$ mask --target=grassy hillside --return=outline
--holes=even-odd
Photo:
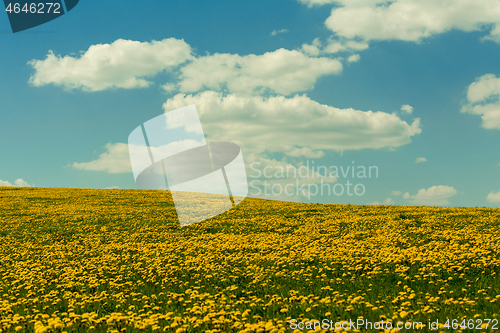
[[[429,320],[445,324],[447,319],[470,320],[490,332],[493,322],[486,328],[484,319],[500,319],[500,209],[481,209],[297,204],[246,198],[237,208],[209,220],[183,228],[179,228],[170,194],[164,191],[26,188],[0,188],[0,324],[3,331],[70,332],[105,331],[232,332],[275,332],[290,331],[290,321],[308,323],[326,318],[334,322],[353,320],[404,322],[418,321],[428,325]]]

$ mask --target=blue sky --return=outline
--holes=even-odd
[[[315,165],[328,167],[377,166],[379,175],[370,179],[329,178],[329,184],[361,183],[365,190],[363,195],[314,195],[303,192],[296,197],[273,193],[266,198],[315,202],[364,204],[375,203],[483,207],[500,207],[500,155],[497,148],[500,141],[500,61],[500,4],[494,0],[442,1],[401,0],[388,2],[373,0],[284,0],[280,1],[190,1],[168,2],[83,1],[69,13],[55,20],[23,32],[12,34],[6,12],[0,16],[0,115],[0,184],[52,187],[118,188],[137,188],[128,162],[127,137],[134,128],[161,113],[191,104],[196,104],[207,140],[236,142],[241,146],[250,181],[262,190],[264,177],[257,178],[251,167],[276,171],[287,166]],[[278,189],[295,182],[313,186],[321,181],[320,177],[305,179],[271,177],[268,181]],[[258,191],[251,186],[249,193],[253,196]]]

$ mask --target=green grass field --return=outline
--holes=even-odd
[[[500,209],[486,209],[298,204],[247,198],[236,208],[209,220],[183,228],[179,227],[170,194],[164,191],[25,188],[0,187],[0,329],[6,332],[140,332],[158,331],[179,332],[291,332],[291,324],[306,326],[325,319],[335,322],[360,320],[389,323],[394,327],[384,331],[397,333],[396,323],[421,322],[427,327],[418,331],[429,332],[428,322],[439,320],[440,328],[434,332],[471,331],[487,332],[500,330]],[[469,326],[452,328],[452,323],[464,323]],[[450,327],[443,327],[448,318]],[[357,331],[372,331],[363,327]]]

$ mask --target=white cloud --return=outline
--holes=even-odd
[[[411,137],[421,132],[419,118],[408,124],[396,115],[383,112],[362,111],[351,109],[341,109],[326,105],[322,105],[304,95],[299,95],[289,98],[278,96],[266,98],[259,96],[243,96],[232,94],[225,96],[220,92],[206,91],[195,95],[177,94],[162,105],[166,112],[193,104],[197,105],[199,115],[208,141],[228,141],[241,145],[245,158],[254,155],[264,159],[267,154],[282,153],[290,158],[320,158],[325,155],[324,151],[333,151],[356,150],[370,148],[398,147],[411,142]],[[118,173],[131,172],[128,144],[124,143],[106,144],[106,151],[93,161],[71,164],[75,169]],[[185,140],[150,149],[155,157],[157,151],[182,151],[201,144]]]
[[[417,157],[415,161],[416,164],[423,163],[427,161],[428,160],[424,157]]]
[[[376,40],[398,40],[420,42],[425,38],[452,30],[458,30],[469,32],[490,29],[489,35],[485,38],[500,42],[500,18],[500,2],[496,0],[443,0],[439,1],[431,0],[398,0],[394,1],[380,0],[339,0],[334,2],[341,6],[332,9],[330,17],[325,22],[326,26],[339,37],[353,40],[358,39],[365,41]],[[331,3],[333,1],[307,0],[300,1],[311,4],[322,4]]]
[[[16,185],[14,186],[26,187],[30,186],[27,182],[22,179],[16,179],[14,183]]]
[[[79,163],[77,162],[71,163],[70,166],[76,169],[91,171],[104,171],[110,173],[127,173],[132,172],[129,151],[129,147],[127,143],[109,143],[104,146],[106,152],[101,154],[98,158],[92,161]],[[203,143],[193,140],[186,139],[188,140],[181,140],[169,143],[169,144],[156,147],[152,147],[150,148],[152,156],[171,156],[177,153],[202,145]],[[137,163],[141,163],[147,167],[152,164],[149,158],[145,161],[137,161]]]
[[[22,179],[16,179],[14,182],[14,184],[12,184],[8,181],[4,181],[0,180],[0,186],[15,186],[24,187],[28,187],[32,186]]]
[[[273,30],[270,34],[270,36],[274,36],[281,33],[286,33],[290,31],[287,29],[282,29],[280,30]]]
[[[395,202],[392,198],[388,198],[384,200],[383,204],[388,205],[394,205],[395,203]]]
[[[486,74],[476,79],[473,83],[469,85],[467,93],[467,99],[468,103],[462,107],[461,112],[463,112],[481,116],[482,120],[482,127],[489,129],[500,129],[500,78],[498,78],[493,74]]]
[[[32,60],[28,63],[35,69],[28,83],[37,87],[52,84],[69,89],[81,89],[87,91],[98,91],[113,88],[122,88],[127,89],[148,87],[152,82],[146,79],[165,70],[173,71],[179,82],[168,82],[161,87],[168,92],[178,90],[185,93],[196,92],[206,89],[219,90],[227,89],[228,93],[255,94],[270,92],[286,95],[312,89],[318,78],[325,75],[341,74],[343,65],[338,60],[324,57],[312,57],[304,51],[280,49],[260,55],[217,54],[195,57],[190,46],[182,40],[171,38],[160,41],[143,42],[119,39],[110,44],[101,44],[93,45],[79,56],[59,56],[50,51],[45,60]],[[272,33],[286,33],[286,28]]]
[[[207,89],[216,90],[226,90],[230,93],[248,94],[257,94],[269,91],[279,94],[286,95],[312,89],[317,79],[322,76],[342,73],[342,65],[337,59],[311,57],[297,50],[278,49],[278,50],[260,55],[253,54],[242,56],[235,54],[217,54],[200,57],[181,68],[180,81],[178,85],[180,92],[189,93]]]
[[[489,193],[486,199],[487,199],[488,202],[496,204],[500,204],[500,190],[499,192],[495,192],[493,191]]]
[[[338,39],[330,38],[328,39],[325,46],[319,39],[320,38],[315,38],[311,44],[302,44],[301,49],[302,53],[308,54],[314,56],[344,52],[358,52],[366,49],[369,47],[368,43],[362,41],[348,40],[344,38],[336,38]]]
[[[322,43],[321,43],[319,38],[315,38],[311,44],[304,43],[301,47],[301,51],[306,54],[313,56],[317,56],[321,53],[320,48],[322,47]]]
[[[397,196],[401,195],[402,192],[400,191],[391,191],[391,195]]]
[[[119,187],[117,186],[113,186],[109,187],[104,188],[106,189],[119,189]]]
[[[367,49],[372,41],[382,41],[399,40],[420,43],[427,38],[454,30],[467,32],[480,31],[488,32],[481,40],[490,40],[500,44],[500,2],[496,0],[380,0],[297,0],[309,7],[327,5],[332,7],[330,15],[325,22],[325,26],[333,33],[324,46],[317,38],[310,44],[302,44],[301,52],[314,56],[344,52],[354,53]],[[487,122],[500,122],[499,117],[494,119],[487,119]],[[491,115],[498,111],[487,109],[486,111]],[[352,55],[347,60],[360,60]]]
[[[300,2],[308,6],[308,7],[319,6],[327,4],[332,4],[337,2],[337,0],[299,0],[299,2]]]
[[[295,157],[316,158],[320,158],[325,156],[323,151],[315,151],[308,147],[303,147],[301,148],[295,148],[291,151],[284,153],[288,156]]]
[[[204,145],[206,143],[203,141],[199,141],[192,139],[185,139],[171,142],[165,145],[157,146],[150,146],[151,153],[155,161],[180,153],[184,151]],[[149,166],[150,160],[146,161]]]
[[[411,114],[413,111],[414,110],[412,106],[406,104],[401,106],[401,111],[402,111],[408,114]]]
[[[452,187],[448,186],[439,185],[437,186],[433,186],[427,189],[420,189],[417,194],[412,196],[407,192],[403,196],[403,198],[409,200],[410,203],[414,205],[421,205],[436,206],[449,205],[450,203],[448,199],[456,195],[457,191]]]
[[[360,55],[358,54],[354,54],[350,56],[347,59],[347,61],[351,63],[354,62],[358,62],[360,59]]]
[[[368,205],[394,205],[395,203],[393,199],[392,198],[388,198],[386,199],[382,202],[382,203],[378,201],[370,202],[369,201]]]
[[[321,52],[327,54],[333,53],[344,52],[353,52],[365,50],[369,47],[368,43],[361,41],[349,40],[341,38],[339,39],[334,39],[330,38],[325,48]]]
[[[419,118],[408,124],[396,115],[383,112],[362,111],[351,109],[342,109],[320,104],[304,95],[288,98],[280,96],[266,98],[259,96],[241,96],[234,94],[226,95],[212,91],[206,91],[195,95],[178,94],[168,100],[163,107],[168,111],[196,103],[205,133],[210,141],[230,141],[244,147],[244,152],[262,153],[267,152],[279,152],[298,157],[321,157],[323,150],[337,151],[370,148],[398,147],[410,143],[412,136],[421,133]]]
[[[114,143],[116,144],[107,143],[104,148],[108,151],[101,154],[98,159],[88,162],[77,163],[77,162],[72,163],[71,166],[76,169],[92,171],[105,171],[109,173],[123,173],[132,172],[131,167],[128,146],[126,143]]]
[[[52,84],[69,89],[80,89],[88,91],[97,91],[112,88],[142,88],[147,87],[152,83],[144,78],[179,65],[192,58],[190,46],[182,40],[171,38],[159,41],[143,42],[119,39],[110,44],[101,44],[93,45],[79,57],[68,56],[60,57],[49,51],[46,60],[33,60],[28,63],[35,69],[35,73],[30,77],[29,83],[37,87]]]

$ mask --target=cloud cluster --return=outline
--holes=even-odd
[[[313,55],[341,52],[356,52],[366,49],[371,42],[396,40],[420,43],[427,38],[453,30],[468,32],[479,31],[485,31],[489,33],[481,39],[500,43],[500,2],[496,0],[439,0],[340,0],[297,0],[309,7],[328,5],[332,6],[330,15],[325,22],[325,26],[333,33],[324,47],[317,39],[311,44],[304,44],[301,50]]]
[[[423,188],[418,191],[416,195],[412,195],[408,192],[404,193],[401,197],[408,203],[412,205],[437,206],[442,206],[451,205],[448,199],[456,195],[457,191],[452,187],[448,186],[439,185],[437,186],[433,186],[427,189]],[[377,201],[368,203],[374,205],[379,205],[381,204],[388,205],[397,204],[392,198],[387,198],[381,203]],[[403,193],[400,191],[390,191],[392,196],[398,197]],[[500,201],[500,191],[498,194],[499,203]]]
[[[147,87],[152,83],[145,78],[166,70],[178,72],[180,65],[180,72],[177,83],[169,82],[162,87],[167,91],[177,90],[186,93],[209,89],[216,90],[226,89],[229,93],[250,94],[258,94],[266,92],[287,95],[312,89],[318,78],[325,75],[341,74],[343,65],[338,60],[324,57],[313,57],[300,51],[280,49],[260,55],[251,54],[242,56],[235,54],[217,54],[195,57],[190,46],[182,40],[170,38],[161,41],[143,42],[119,39],[110,44],[93,45],[79,57],[69,55],[61,57],[50,51],[45,60],[33,60],[28,63],[35,71],[29,80],[30,84],[37,87],[52,84],[69,89],[81,89],[87,91],[98,91],[113,88],[122,88],[127,89]],[[355,57],[350,61],[358,61]]]
[[[45,60],[34,60],[30,62],[35,71],[30,80],[31,84],[38,86],[53,84],[69,88],[96,91],[115,87],[128,88],[146,87],[151,83],[143,78],[165,70],[175,70],[177,79],[163,86],[164,90],[181,92],[165,102],[165,112],[193,104],[197,105],[205,132],[212,141],[228,141],[238,143],[247,154],[258,154],[269,157],[278,152],[292,159],[324,157],[326,151],[392,148],[411,143],[411,137],[421,132],[419,118],[410,124],[393,114],[380,111],[363,111],[350,108],[341,109],[319,103],[304,95],[290,95],[312,89],[319,77],[341,73],[342,65],[338,60],[311,54],[314,50],[305,51],[280,49],[260,55],[217,54],[202,56],[194,56],[189,45],[181,40],[171,38],[160,41],[140,42],[119,39],[111,44],[93,45],[79,57],[69,56],[60,57],[50,53]],[[105,151],[96,159],[89,162],[77,162],[70,164],[75,169],[122,173],[131,171],[127,143],[106,144]],[[362,49],[368,45],[344,40],[340,48]],[[359,54],[348,57],[349,63],[360,60]],[[323,47],[316,40],[313,47]]]
[[[500,78],[498,78],[493,74],[486,74],[476,79],[473,83],[469,85],[467,93],[467,104],[462,107],[461,112],[463,112],[481,116],[482,120],[482,127],[489,129],[500,129]]]
[[[0,180],[0,186],[12,186],[27,187],[32,186],[27,183],[27,182],[22,179],[16,179],[14,182],[14,184],[12,184],[8,181],[6,181]]]
[[[420,189],[416,195],[410,195],[408,191],[403,195],[403,199],[408,200],[411,204],[416,205],[439,206],[449,205],[450,203],[448,199],[456,195],[457,191],[452,187],[448,186],[439,185],[437,186],[433,186],[427,189]]]
[[[63,57],[56,55],[50,50],[45,60],[33,60],[28,63],[34,68],[35,72],[30,78],[29,83],[36,87],[52,84],[69,89],[80,89],[88,91],[97,91],[112,88],[142,88],[147,87],[152,83],[144,78],[154,75],[161,71],[175,67],[193,58],[190,46],[182,40],[171,38],[159,41],[143,42],[119,39],[110,44],[101,44],[93,45],[79,57],[68,55]]]

